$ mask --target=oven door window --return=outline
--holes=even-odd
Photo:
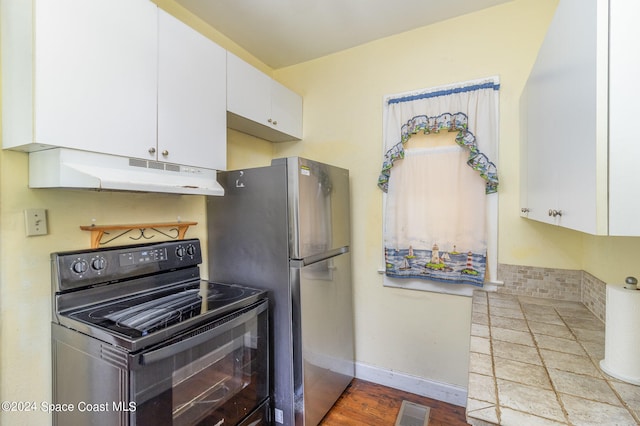
[[[139,425],[230,425],[238,423],[268,398],[268,330],[266,301],[259,306],[233,314],[221,320],[215,326],[208,326],[182,337],[174,339],[167,345],[142,354],[132,382],[137,405],[135,423]]]

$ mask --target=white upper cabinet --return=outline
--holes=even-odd
[[[227,53],[227,108],[228,114],[227,127],[275,142],[298,140],[302,138],[302,98],[298,95],[260,71],[231,53]]]
[[[291,137],[287,138],[283,137],[282,140],[298,140],[302,138],[303,103],[302,97],[276,81],[272,80],[270,85],[271,91],[271,106],[272,126],[280,132]],[[275,141],[281,140],[276,137]]]
[[[610,7],[609,85],[609,234],[640,236],[640,170],[637,164],[640,158],[640,141],[637,134],[637,121],[640,116],[640,51],[637,46],[640,39],[640,26],[637,21],[640,14],[640,2],[633,0],[611,0]]]
[[[157,156],[157,160],[219,170],[226,170],[226,51],[208,39],[160,9],[159,14],[158,118],[158,143],[147,148],[150,158]]]
[[[633,124],[640,111],[640,106],[632,101],[640,95],[640,84],[635,76],[640,72],[640,53],[632,44],[640,38],[640,27],[632,21],[640,12],[640,4],[634,0],[560,0],[559,4],[523,93],[522,102],[522,215],[528,218],[596,235],[640,236],[640,199],[637,192],[640,182],[640,175],[635,171],[634,159],[640,157],[640,144],[633,141]]]
[[[3,148],[30,151],[61,147],[216,169],[226,169],[226,52],[214,43],[147,0],[2,0]]]
[[[0,14],[2,19],[3,147],[30,151],[56,146],[126,155],[137,155],[137,146],[155,144],[156,135],[157,49],[157,6],[148,1],[110,0],[99,1],[73,0],[52,1],[48,0],[3,0]]]

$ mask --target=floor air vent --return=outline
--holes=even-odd
[[[402,403],[400,410],[395,423],[395,426],[427,426],[429,418],[430,408],[404,400]]]

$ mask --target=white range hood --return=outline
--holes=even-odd
[[[215,170],[140,159],[62,148],[56,148],[29,153],[29,187],[34,188],[81,188],[99,190],[114,190],[219,196],[224,195],[224,190],[217,182]]]

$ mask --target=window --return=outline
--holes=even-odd
[[[491,287],[490,280],[497,277],[497,195],[498,179],[496,166],[498,125],[498,80],[495,78],[423,90],[413,93],[385,97],[384,161],[378,184],[384,192],[384,285],[388,286],[469,295],[479,286]]]

